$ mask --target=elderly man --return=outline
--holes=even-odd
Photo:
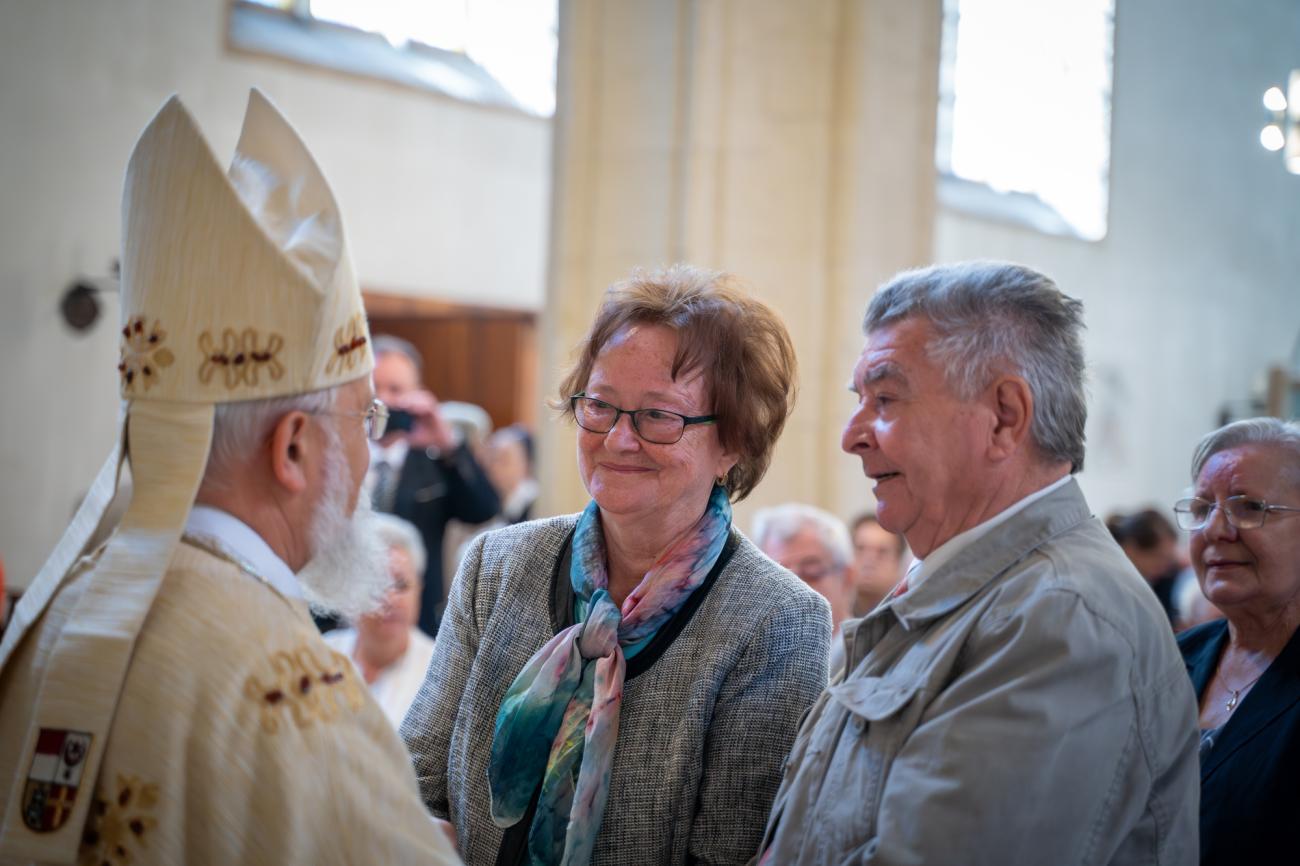
[[[824,510],[800,503],[787,503],[759,511],[755,516],[753,541],[764,554],[791,572],[830,603],[833,629],[828,669],[832,679],[844,665],[845,652],[840,625],[850,613],[850,587],[848,579],[851,551],[848,532],[842,521]]]
[[[388,571],[391,583],[380,608],[359,616],[354,627],[333,630],[325,635],[326,643],[351,659],[394,728],[400,725],[426,676],[434,648],[434,641],[415,626],[419,613],[426,553],[415,526],[393,515],[375,514],[374,529],[388,552]]]
[[[859,404],[843,432],[843,450],[858,456],[875,487],[881,525],[904,535],[918,560],[885,602],[864,619],[846,625],[847,675],[818,699],[793,748],[763,843],[762,862],[774,864],[1195,864],[1197,857],[1197,711],[1176,646],[1157,601],[1089,508],[1072,476],[1084,463],[1082,307],[1039,273],[1011,264],[973,263],[903,273],[878,292],[866,313],[866,343],[851,379]]]
[[[305,146],[265,98],[254,90],[230,173],[223,171],[180,101],[171,99],[143,132],[128,165],[123,208],[121,392],[126,404],[125,435],[60,544],[19,605],[0,646],[0,785],[4,785],[0,862],[347,864],[458,862],[448,840],[423,810],[405,751],[346,657],[326,647],[308,616],[307,601],[356,613],[373,604],[385,578],[358,492],[368,461],[367,436],[381,433],[386,414],[373,400],[367,324],[332,194]],[[113,515],[119,476],[129,466],[132,490],[119,523]]]

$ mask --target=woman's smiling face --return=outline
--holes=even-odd
[[[703,513],[715,479],[725,475],[736,462],[736,456],[724,453],[714,424],[687,425],[681,439],[671,446],[647,442],[634,431],[630,417],[620,416],[614,428],[604,435],[579,428],[577,445],[579,469],[583,483],[604,514],[631,519],[657,514],[668,523],[688,524]],[[616,332],[597,355],[583,393],[626,410],[657,408],[689,416],[710,415],[709,391],[700,371],[684,371],[674,381],[671,370],[679,340],[671,329],[658,325],[631,325]]]

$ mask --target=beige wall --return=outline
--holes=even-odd
[[[550,122],[506,111],[486,109],[427,94],[278,61],[228,53],[224,46],[226,5],[222,0],[0,0],[0,376],[0,496],[0,553],[12,584],[22,586],[33,576],[114,441],[116,413],[116,298],[109,295],[100,324],[89,335],[71,336],[56,309],[63,290],[79,274],[103,275],[117,254],[122,173],[135,137],[169,94],[180,93],[223,159],[233,150],[249,86],[262,87],[296,125],[321,164],[339,199],[359,276],[366,287],[536,309],[542,302],[549,186]]]

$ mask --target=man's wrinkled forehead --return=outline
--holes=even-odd
[[[934,331],[929,322],[919,317],[911,317],[868,330],[862,352],[854,370],[853,388],[864,388],[884,383],[907,386],[914,380],[919,372],[917,366],[930,362],[926,351]]]
[[[849,387],[851,391],[861,392],[885,384],[890,384],[900,387],[906,387],[909,383],[907,371],[896,347],[873,347],[869,339],[854,369]]]

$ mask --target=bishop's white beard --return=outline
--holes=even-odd
[[[297,575],[313,610],[319,613],[337,613],[350,620],[379,607],[391,583],[388,571],[388,552],[376,529],[368,495],[363,491],[358,494],[356,507],[350,518],[346,512],[349,489],[347,465],[336,436],[332,436],[325,457],[325,492],[310,525],[311,558]]]

